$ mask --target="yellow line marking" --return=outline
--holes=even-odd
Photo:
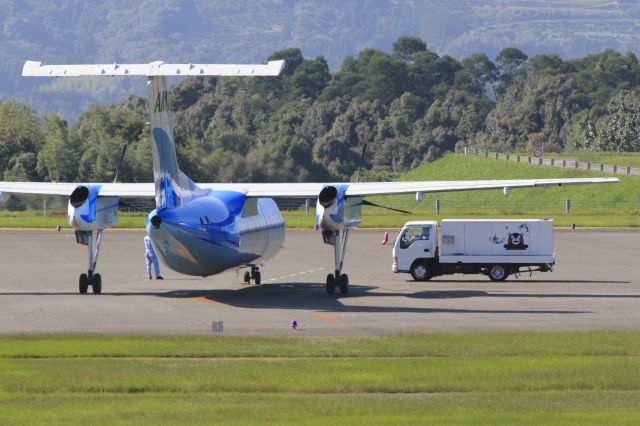
[[[205,296],[200,296],[202,297],[198,297],[195,299],[201,302],[212,304],[224,305],[224,303],[214,300],[209,299]]]
[[[314,312],[313,315],[316,316],[316,317],[328,322],[337,322],[339,321],[335,318],[325,313],[321,312]]]

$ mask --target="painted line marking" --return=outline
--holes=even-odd
[[[338,321],[337,319],[332,316],[322,312],[314,312],[313,315],[316,316],[316,317],[328,322],[337,323]]]
[[[224,305],[224,303],[214,300],[209,299],[205,296],[201,296],[196,298],[198,301],[210,304]]]

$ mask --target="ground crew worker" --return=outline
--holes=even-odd
[[[151,241],[148,235],[144,237],[144,242],[146,251],[145,254],[146,264],[148,279],[152,279],[151,269],[151,265],[153,262],[156,278],[161,281],[163,278],[160,274],[159,270],[159,266],[158,259],[153,248]]]

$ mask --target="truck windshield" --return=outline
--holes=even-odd
[[[422,240],[430,240],[430,227],[413,227],[409,227],[405,229],[400,240],[400,248],[405,249],[412,245],[415,241]]]

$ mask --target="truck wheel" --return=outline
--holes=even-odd
[[[419,281],[427,281],[430,277],[428,265],[424,262],[416,262],[410,267],[410,272],[414,280]]]
[[[490,267],[489,272],[489,278],[493,281],[505,281],[508,276],[508,274],[504,266],[502,265],[494,265]]]

